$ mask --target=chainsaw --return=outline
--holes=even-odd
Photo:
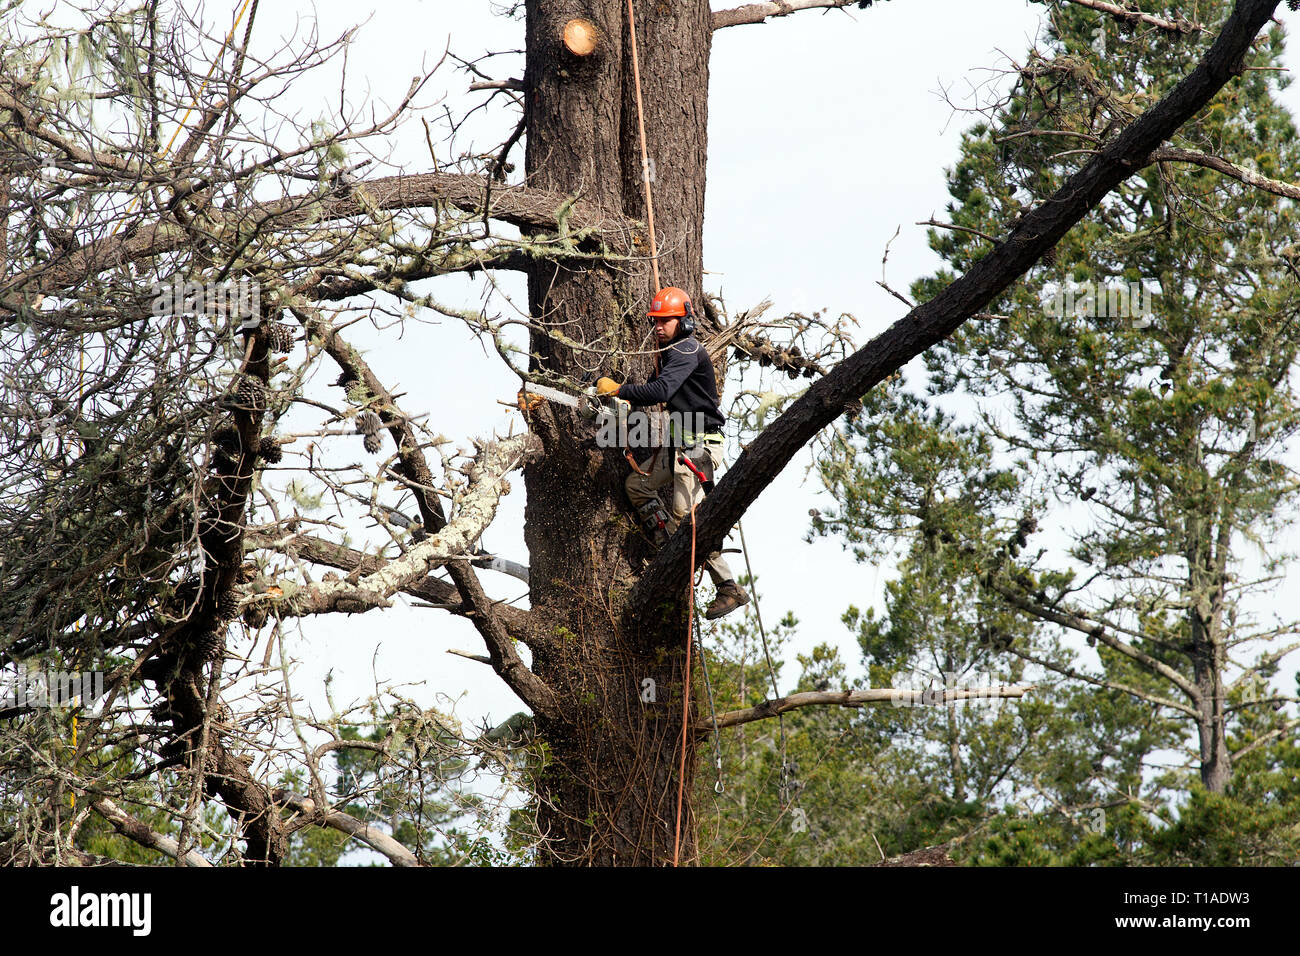
[[[591,421],[599,421],[601,429],[612,428],[619,435],[626,435],[629,412],[632,406],[628,401],[612,396],[602,397],[597,394],[593,386],[575,396],[551,387],[527,382],[518,394],[518,408],[526,412],[534,408],[543,400],[548,400],[557,404],[576,409],[581,418]],[[626,449],[624,457],[635,472],[642,475],[648,474],[638,463],[632,451]]]
[[[592,386],[576,396],[548,386],[531,383],[525,383],[518,396],[520,409],[534,409],[540,399],[576,409],[581,417],[589,421],[599,420],[603,424],[607,421],[626,421],[626,417],[631,408],[630,403],[615,397],[611,399],[602,399]]]

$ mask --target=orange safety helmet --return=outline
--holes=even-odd
[[[650,310],[647,314],[649,318],[672,317],[682,317],[691,315],[693,311],[689,297],[685,291],[677,287],[664,287],[654,298],[651,304]]]

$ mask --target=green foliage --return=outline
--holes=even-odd
[[[926,356],[931,399],[908,394],[896,378],[876,387],[819,460],[819,474],[838,507],[813,516],[811,535],[835,535],[862,561],[898,561],[881,610],[849,607],[844,622],[857,634],[870,687],[1035,681],[1033,695],[997,708],[928,707],[864,711],[859,721],[884,741],[869,764],[834,758],[873,795],[827,828],[852,830],[865,821],[890,855],[944,842],[967,863],[1004,865],[1273,864],[1295,860],[1296,812],[1272,793],[1295,788],[1287,704],[1270,690],[1272,633],[1251,631],[1236,543],[1272,540],[1296,491],[1281,454],[1300,421],[1289,378],[1300,344],[1300,292],[1287,243],[1297,228],[1293,206],[1201,166],[1148,166],[1122,185],[1015,287]],[[1013,93],[990,120],[969,130],[949,179],[951,231],[931,232],[931,245],[950,266],[912,286],[918,300],[929,299],[977,261],[1024,211],[1057,190],[1097,146],[1107,143],[1192,66],[1200,50],[1152,32],[1107,32],[1103,57],[1092,10],[1056,9],[1047,52],[1029,55]],[[1300,177],[1292,120],[1274,100],[1276,73],[1247,72],[1179,133],[1174,146],[1230,158],[1289,181]],[[1217,735],[1228,760],[1196,751],[1197,730]],[[1282,41],[1276,29],[1251,65],[1274,66]],[[1221,722],[1196,713],[1199,700],[1218,697],[1228,706]],[[1132,282],[1154,293],[1154,308],[1130,292]],[[1265,573],[1288,557],[1273,553]],[[1209,791],[1188,771],[1198,765]],[[1230,662],[1246,672],[1231,682]]]

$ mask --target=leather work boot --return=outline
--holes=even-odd
[[[710,621],[721,617],[748,603],[750,599],[749,595],[732,580],[725,582],[718,586],[715,598],[706,611],[704,617]]]

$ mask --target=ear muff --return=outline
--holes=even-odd
[[[688,299],[684,304],[684,314],[680,320],[680,328],[683,333],[688,335],[694,333],[695,329],[694,316],[695,314],[691,303]]]

